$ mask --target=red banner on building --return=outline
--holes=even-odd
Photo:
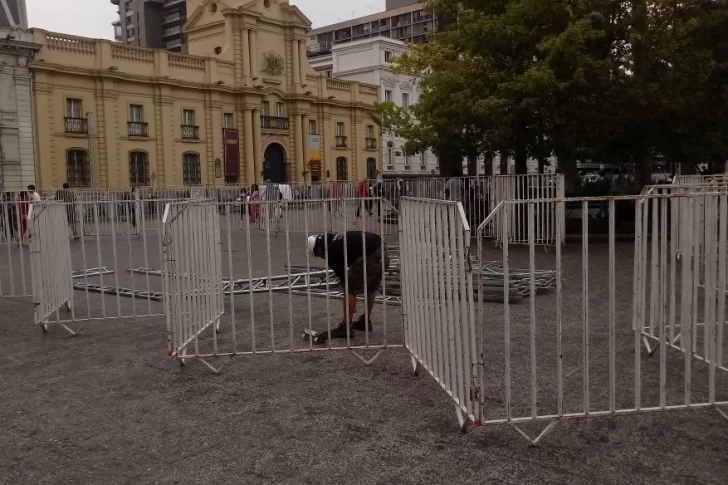
[[[223,129],[224,149],[224,172],[226,177],[234,177],[239,176],[240,170],[240,160],[239,137],[239,133],[237,129]]]

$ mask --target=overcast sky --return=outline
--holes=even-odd
[[[110,23],[118,19],[117,7],[111,4],[110,0],[26,0],[30,27],[35,27],[53,31],[89,37],[113,39],[113,30]],[[338,22],[384,10],[385,0],[290,0],[292,4],[297,5],[312,22],[314,28]]]

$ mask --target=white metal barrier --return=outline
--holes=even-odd
[[[28,217],[30,210],[30,205],[29,201],[6,199],[0,203],[0,297],[32,297],[33,293],[30,254],[28,246],[30,231]]]
[[[554,200],[565,198],[565,180],[563,174],[548,173],[547,174],[509,175],[493,176],[489,193],[490,207],[494,209],[502,202],[507,201],[530,200],[534,201],[535,223],[535,238],[536,244],[546,246],[561,245],[565,242],[565,212],[557,210]],[[529,244],[527,221],[527,214],[519,210],[509,211],[508,234],[510,244]],[[488,237],[494,237],[499,244],[503,244],[505,235],[500,231],[503,226],[499,216],[492,220],[492,224],[485,226],[481,235]],[[515,207],[522,208],[526,207],[521,205]]]
[[[726,275],[728,268],[726,253],[728,218],[728,196],[725,191],[719,195],[715,194],[685,197],[675,200],[664,198],[639,201],[642,210],[637,217],[636,238],[642,256],[636,269],[638,276],[635,291],[639,296],[640,306],[636,312],[643,331],[644,343],[651,354],[660,348],[662,357],[666,346],[679,350],[707,363],[713,373],[717,370],[728,372],[723,360],[723,354],[728,348],[725,332]],[[679,233],[671,235],[667,225],[671,209],[679,212]],[[678,247],[670,237],[679,237],[679,249],[682,254],[678,259]],[[646,297],[649,280],[649,303]]]
[[[472,270],[470,259],[470,229],[462,205],[456,202],[404,198],[401,203],[402,215],[401,261],[404,292],[403,304],[405,315],[405,346],[411,352],[415,373],[422,366],[454,400],[461,428],[469,422],[481,424],[479,391],[482,387],[482,376],[476,328]]]
[[[168,351],[170,356],[185,357],[189,345],[195,344],[195,353],[199,354],[199,338],[210,326],[216,336],[219,329],[220,318],[224,312],[222,285],[221,239],[219,214],[213,202],[195,201],[172,203],[166,206],[164,217],[164,299],[168,333]],[[217,371],[201,357],[199,360],[212,370]],[[215,345],[215,353],[217,353],[217,339],[213,338]]]
[[[728,185],[728,174],[716,174],[714,175],[675,175],[672,182],[675,185]]]
[[[608,236],[606,243],[590,239],[589,205],[595,198],[556,200],[557,210],[569,203],[580,203],[582,224],[580,249],[557,246],[554,256],[536,251],[536,201],[506,201],[500,207],[503,234],[510,235],[511,212],[521,209],[527,217],[529,247],[510,246],[505,237],[501,254],[506,274],[516,261],[528,261],[532,281],[530,308],[512,306],[507,299],[501,308],[479,299],[478,306],[483,335],[482,350],[484,385],[480,393],[484,425],[509,424],[534,445],[543,439],[561,419],[610,415],[619,415],[696,408],[713,408],[728,419],[722,407],[728,405],[728,380],[723,358],[728,346],[724,335],[726,292],[726,229],[728,225],[728,195],[720,193],[709,194],[649,195],[595,199],[609,205]],[[624,200],[635,204],[635,238],[629,242],[617,241],[615,205]],[[542,267],[553,267],[557,273],[556,295],[542,297],[537,307],[535,276]],[[680,262],[675,257],[674,234],[669,225],[672,210],[679,210],[681,248],[686,252]],[[694,250],[699,239],[705,240],[706,269],[701,271]],[[534,437],[521,427],[529,423],[547,423],[544,429]],[[479,240],[479,257],[488,258],[488,251]],[[697,216],[700,210],[706,210],[705,227]],[[660,358],[651,357],[657,349]]]
[[[30,226],[30,247],[33,289],[33,298],[35,309],[35,323],[41,325],[45,332],[50,318],[54,313],[58,319],[61,307],[65,306],[69,312],[72,308],[73,295],[70,242],[66,210],[64,205],[52,202],[34,204],[30,210],[29,218]],[[74,336],[73,331],[63,323],[58,323]]]

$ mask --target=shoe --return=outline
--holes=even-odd
[[[347,339],[347,328],[346,324],[342,322],[339,326],[335,328],[330,331],[324,331],[318,335],[314,340],[314,344],[321,344],[325,343],[328,339]],[[353,328],[350,328],[348,333],[349,333],[350,338],[354,338],[355,333]]]
[[[364,314],[362,314],[359,318],[358,320],[353,323],[351,328],[355,330],[364,331],[366,331],[366,318]],[[372,326],[371,317],[369,320],[368,331],[371,332],[372,330]]]

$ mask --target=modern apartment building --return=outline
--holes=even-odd
[[[324,55],[329,55],[334,45],[376,37],[386,37],[398,40],[415,43],[426,43],[428,33],[444,28],[446,20],[430,11],[424,9],[419,3],[401,0],[397,3],[412,3],[402,7],[315,29],[310,32],[307,43],[307,54],[310,59]]]
[[[119,6],[119,20],[113,23],[115,31],[115,40],[124,44],[163,49],[180,52],[185,50],[185,44],[182,34],[182,27],[187,19],[187,0],[111,0],[112,4]]]
[[[419,101],[418,79],[412,76],[391,73],[390,63],[395,57],[409,51],[404,42],[383,37],[377,37],[334,45],[331,53],[310,58],[309,61],[314,70],[331,72],[331,77],[340,80],[364,82],[379,87],[379,98],[383,101],[392,102],[401,107],[406,107]],[[415,154],[405,154],[404,147],[406,140],[386,131],[381,133],[381,146],[377,146],[377,136],[380,129],[372,120],[368,120],[366,125],[367,137],[365,141],[367,149],[378,149],[382,160],[382,176],[386,178],[407,178],[421,176],[430,176],[439,172],[438,159],[431,151]]]

